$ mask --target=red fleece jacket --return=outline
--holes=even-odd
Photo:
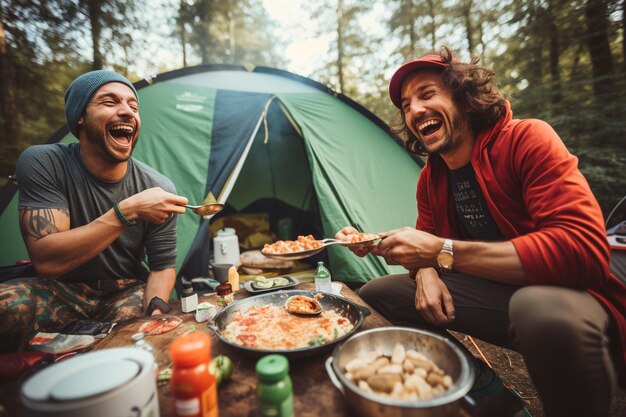
[[[479,185],[485,197],[489,210],[500,230],[515,246],[530,285],[545,285],[566,287],[588,291],[611,313],[620,336],[620,350],[618,368],[621,386],[626,388],[626,286],[609,271],[609,249],[600,208],[585,179],[577,167],[578,159],[570,153],[554,130],[545,122],[533,119],[513,120],[511,112],[507,105],[507,114],[491,129],[477,135],[471,161]],[[453,200],[449,191],[447,175],[448,168],[439,155],[431,155],[420,176],[417,189],[418,216],[416,228],[441,237],[463,240],[467,238],[457,219]]]

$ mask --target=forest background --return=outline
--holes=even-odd
[[[551,123],[571,152],[580,158],[580,166],[606,215],[626,192],[626,38],[626,0],[360,0],[284,0],[284,8],[296,2],[299,8],[290,21],[276,21],[268,11],[282,7],[279,0],[0,0],[0,188],[9,180],[20,152],[29,145],[44,142],[64,124],[63,93],[74,77],[90,69],[109,68],[126,75],[132,82],[176,68],[209,63],[222,63],[290,69],[325,84],[364,105],[391,126],[398,116],[387,95],[388,79],[395,67],[412,57],[448,46],[466,61],[473,55],[496,70],[498,87],[510,101],[516,118],[534,117]],[[295,33],[314,42],[322,38],[326,49],[320,54],[311,53],[305,66],[296,66],[288,53]],[[299,54],[307,59],[306,41]]]

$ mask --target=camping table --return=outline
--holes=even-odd
[[[159,368],[170,366],[168,351],[169,346],[176,337],[196,329],[211,335],[213,357],[220,354],[225,354],[233,360],[234,368],[231,379],[220,386],[218,397],[220,415],[230,417],[256,415],[257,410],[256,399],[256,376],[254,368],[257,359],[247,357],[239,351],[220,342],[207,327],[205,323],[197,323],[193,314],[180,313],[180,302],[172,303],[173,309],[170,313],[179,316],[183,321],[179,327],[165,334],[158,336],[147,336],[146,340],[156,348]],[[316,417],[351,416],[355,415],[348,409],[340,392],[334,387],[326,373],[324,363],[329,354],[317,356],[299,361],[290,361],[290,374],[293,384],[295,416],[304,417]],[[116,329],[94,348],[101,349],[126,346],[131,344],[131,337],[146,319],[140,319]],[[161,416],[165,417],[173,415],[173,402],[169,387],[166,383],[158,388]],[[387,326],[391,324],[371,308],[371,315],[366,317],[359,330]],[[342,283],[341,295],[361,305],[366,304],[351,290]],[[303,283],[291,289],[314,289],[313,283]],[[214,294],[201,296],[199,300],[215,303]],[[245,298],[250,295],[242,288],[236,295],[236,300]]]

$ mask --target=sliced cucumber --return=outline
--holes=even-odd
[[[257,287],[265,289],[270,288],[273,286],[273,282],[271,281],[256,281],[255,284]]]
[[[278,286],[283,286],[289,284],[289,280],[286,278],[282,277],[278,277],[273,279],[273,286],[277,287]]]

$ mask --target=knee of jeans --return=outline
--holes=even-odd
[[[570,319],[574,316],[573,306],[563,302],[561,298],[539,287],[530,286],[518,290],[511,299],[509,309],[509,315],[512,335],[515,344],[523,343],[527,345],[528,343],[557,346],[571,346],[573,341],[582,337],[582,327],[578,321]]]
[[[380,292],[375,288],[378,286],[376,280],[372,280],[367,283],[360,288],[358,292],[359,297],[365,301],[368,304],[374,308],[378,300],[380,300]]]

